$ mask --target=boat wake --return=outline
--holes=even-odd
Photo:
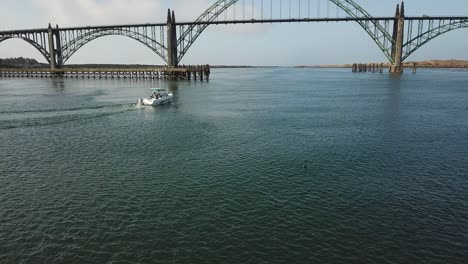
[[[42,126],[47,126],[73,122],[88,122],[94,119],[125,113],[136,109],[134,104],[121,104],[117,105],[113,105],[95,106],[78,108],[58,109],[29,110],[9,111],[0,112],[0,130],[20,128]]]
[[[128,104],[121,104],[117,105],[113,104],[114,105],[102,105],[98,106],[80,107],[71,108],[41,109],[30,109],[24,110],[4,111],[0,111],[0,114],[14,114],[33,113],[43,113],[64,112],[70,111],[87,110],[97,110],[107,108],[111,108],[113,107],[124,106]]]

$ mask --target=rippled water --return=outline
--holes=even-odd
[[[0,79],[0,263],[361,263],[466,263],[468,256],[468,73],[443,70],[424,70],[415,75],[353,74],[346,70],[278,69],[237,69],[213,70],[211,83],[104,80]],[[149,94],[149,87],[170,88],[176,96],[173,105],[154,108],[136,108],[136,99]]]

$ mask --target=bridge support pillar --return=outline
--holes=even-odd
[[[49,52],[50,68],[52,69],[61,68],[63,65],[62,51],[61,44],[60,35],[58,25],[57,25],[56,29],[52,29],[51,25],[49,23],[48,32],[48,38]]]
[[[51,25],[49,22],[48,31],[48,39],[49,51],[50,67],[51,69],[55,69],[56,67],[56,57],[55,52],[54,37],[54,33],[52,29]]]
[[[167,58],[168,66],[172,67],[176,67],[178,66],[177,45],[177,32],[175,23],[176,23],[175,17],[175,13],[169,9],[168,11],[167,24]]]
[[[405,19],[404,2],[402,2],[399,11],[397,5],[397,11],[395,20],[394,25],[393,38],[394,44],[392,48],[392,55],[393,63],[390,68],[391,73],[403,73],[403,60],[402,62],[403,45],[404,33]]]
[[[58,25],[56,25],[55,39],[56,42],[55,43],[56,53],[55,51],[56,57],[56,67],[61,68],[63,65],[63,60],[61,42],[60,33]]]

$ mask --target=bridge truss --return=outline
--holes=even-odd
[[[60,37],[62,45],[62,49],[63,63],[69,60],[72,55],[85,45],[93,40],[104,36],[115,35],[125,36],[133,39],[141,43],[150,49],[159,56],[167,63],[167,47],[163,44],[165,40],[165,30],[166,24],[162,24],[160,25],[138,25],[128,26],[128,25],[85,28],[67,28],[60,30]]]
[[[49,44],[48,32],[47,29],[34,29],[30,30],[26,30],[6,31],[0,31],[0,43],[7,40],[16,38],[21,39],[32,45],[35,48],[44,56],[48,63],[50,63]]]
[[[446,33],[457,29],[464,28],[468,28],[468,17],[424,17],[420,18],[416,17],[407,17],[408,25],[406,37],[406,40],[403,45],[403,54],[402,61],[406,60],[410,55],[430,41]]]

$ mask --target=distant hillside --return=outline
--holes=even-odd
[[[404,62],[404,67],[409,68],[413,67],[414,62],[418,68],[463,68],[468,69],[468,61],[458,60],[425,60],[427,61],[411,62]],[[48,68],[50,64],[41,63],[34,59],[21,57],[17,58],[12,58],[0,59],[0,68]],[[164,67],[164,65],[151,65],[129,64],[70,64],[63,66],[67,68],[137,68],[160,67]],[[295,68],[351,68],[353,64],[343,64],[339,65],[309,65],[295,66]],[[280,67],[278,66],[260,66],[238,65],[209,65],[213,68],[269,68]],[[389,67],[388,63],[383,63],[385,67]]]
[[[416,64],[417,67],[426,68],[468,68],[468,61],[460,60],[425,60],[427,61],[413,62],[404,63],[406,68],[407,67],[412,67],[413,63],[417,63]]]
[[[12,58],[0,59],[0,68],[40,68],[49,67],[49,65],[47,64],[41,63],[34,59],[28,58],[18,57],[20,58]]]
[[[49,66],[48,64],[40,63],[33,59],[25,58],[19,57],[21,58],[16,58],[0,59],[0,68],[48,68]],[[165,65],[159,65],[137,64],[68,64],[63,67],[70,68],[138,68],[161,67],[165,67]],[[278,67],[276,66],[260,66],[238,65],[210,65],[211,68],[263,68]],[[179,66],[184,66],[183,64]]]
[[[425,61],[416,61],[404,62],[403,65],[406,68],[412,68],[415,63],[417,68],[468,68],[468,61],[460,60],[427,60]],[[305,65],[301,66],[296,66],[296,68],[351,68],[353,64],[342,64],[340,65],[315,65],[309,66]],[[387,63],[383,63],[384,67],[388,67],[391,66]]]

